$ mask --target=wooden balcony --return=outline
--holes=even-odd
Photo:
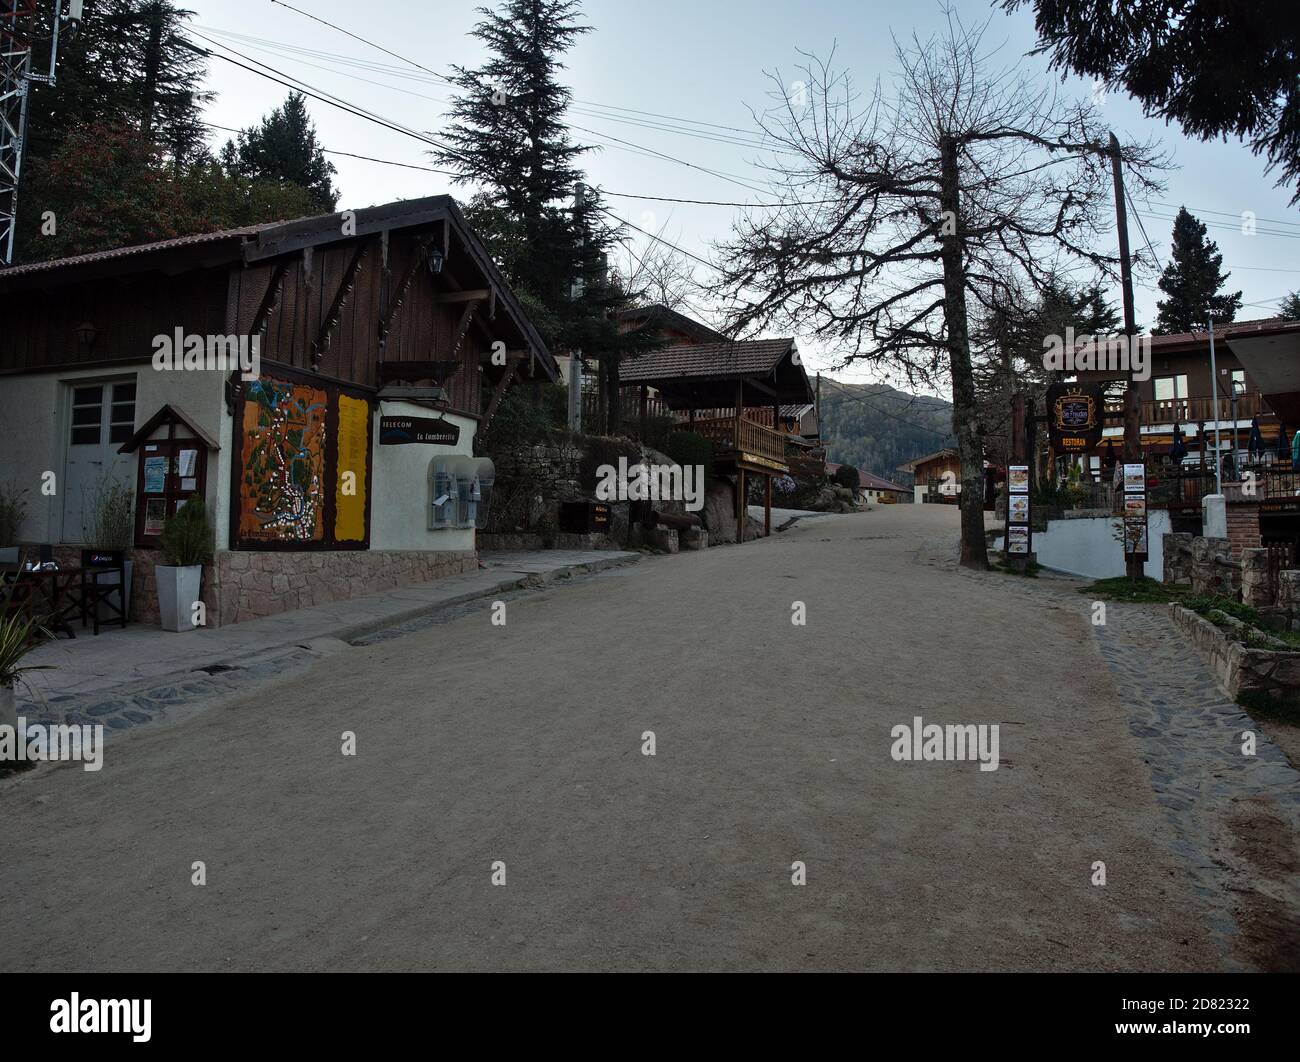
[[[790,471],[786,459],[786,435],[743,416],[695,419],[692,430],[710,441],[714,449],[715,461],[726,462],[733,461],[739,466],[755,470],[785,474]]]
[[[1217,413],[1214,399],[1208,396],[1156,401],[1142,401],[1139,410],[1140,422],[1143,426],[1178,423],[1184,425],[1218,421],[1231,422],[1233,416],[1231,398],[1222,394],[1218,398]],[[1250,392],[1238,396],[1236,402],[1236,418],[1240,421],[1248,421],[1256,416],[1269,417],[1273,415],[1259,392]],[[1105,409],[1106,426],[1123,426],[1123,403],[1108,402]]]

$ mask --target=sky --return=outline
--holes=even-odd
[[[878,0],[654,0],[584,0],[584,19],[593,28],[567,54],[567,78],[576,99],[569,118],[576,142],[600,146],[583,159],[591,183],[605,190],[607,204],[623,219],[707,260],[741,211],[734,207],[653,202],[631,195],[744,203],[764,199],[763,152],[754,147],[754,115],[769,105],[773,74],[786,86],[796,80],[802,52],[834,56],[859,87],[890,81],[897,68],[893,38],[928,37],[945,29],[946,20],[936,0],[900,4]],[[270,0],[185,0],[195,32],[404,127],[438,136],[450,87],[435,76],[455,64],[474,68],[483,56],[480,43],[468,34],[479,17],[471,0],[288,0],[297,7],[398,54],[386,54]],[[1157,138],[1176,167],[1162,175],[1167,191],[1137,204],[1138,216],[1129,220],[1133,249],[1150,244],[1161,264],[1168,261],[1172,217],[1183,204],[1208,225],[1232,275],[1227,290],[1244,292],[1239,320],[1272,316],[1282,297],[1300,286],[1300,211],[1288,206],[1289,193],[1265,173],[1265,161],[1236,140],[1206,143],[1184,137],[1177,127],[1144,117],[1140,105],[1118,91],[1098,95],[1102,117],[1121,140]],[[342,210],[445,192],[468,198],[469,190],[436,173],[332,154]],[[418,167],[431,165],[422,142],[309,98],[308,103],[324,148]],[[280,102],[288,89],[222,60],[211,60],[207,85],[218,94],[205,116],[214,127],[247,128]],[[968,26],[990,18],[986,43],[998,45],[997,64],[1022,68],[1047,82],[1060,82],[1042,57],[1028,56],[1035,43],[1031,10],[1007,13],[985,0],[955,0],[953,7]],[[808,371],[831,372],[839,381],[869,382],[884,378],[860,365],[846,367],[807,337],[798,337]],[[1138,326],[1150,328],[1159,296],[1155,272],[1135,278]],[[1094,97],[1093,83],[1072,77],[1061,88],[1068,97]],[[1242,232],[1244,211],[1257,217],[1255,233]],[[647,239],[633,232],[632,252],[643,253]],[[214,128],[214,147],[231,134]]]

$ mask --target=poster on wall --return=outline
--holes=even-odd
[[[1126,518],[1124,525],[1124,541],[1125,553],[1145,560],[1148,552],[1148,531],[1146,518]]]
[[[1008,492],[1012,494],[1029,492],[1029,465],[1009,465],[1008,470]]]
[[[144,477],[143,490],[148,493],[162,493],[165,489],[168,461],[167,456],[149,456],[144,458]]]
[[[165,498],[151,498],[146,501],[144,520],[144,535],[149,536],[161,535],[167,514]]]
[[[336,541],[360,541],[366,538],[366,490],[369,454],[370,404],[365,400],[340,394],[338,402],[338,421],[336,438],[335,509],[334,537]]]
[[[242,473],[239,486],[238,539],[270,543],[312,543],[324,541],[325,475],[327,394],[319,388],[263,377],[249,384],[243,405],[240,446]]]
[[[1008,513],[1010,523],[1025,524],[1029,523],[1030,508],[1028,495],[1013,495],[1009,496]]]
[[[1123,468],[1124,493],[1144,493],[1146,489],[1146,480],[1145,465],[1141,463],[1124,463]]]
[[[1029,528],[1024,526],[1013,526],[1008,529],[1007,536],[1007,552],[1011,554],[1028,554],[1030,545]]]

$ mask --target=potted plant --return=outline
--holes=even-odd
[[[174,514],[166,519],[159,541],[163,562],[155,568],[161,621],[164,630],[178,632],[194,629],[193,614],[194,604],[200,599],[202,569],[212,558],[213,530],[201,498],[191,498]]]
[[[12,482],[7,486],[0,486],[0,563],[17,563],[19,559],[18,535],[27,510],[26,496],[28,492],[25,488],[20,489]]]
[[[113,559],[114,564],[120,559],[124,569],[123,576],[122,606],[124,614],[129,616],[134,561],[125,555],[134,544],[135,516],[134,490],[109,476],[105,476],[98,484],[85,510],[90,521],[90,526],[83,526],[83,531],[94,552],[110,552],[121,556]],[[100,621],[113,619],[114,615],[107,603],[100,602]],[[100,585],[116,584],[117,575],[100,576]]]
[[[0,726],[10,726],[17,730],[17,718],[15,686],[25,671],[50,669],[55,665],[36,665],[20,666],[20,662],[33,648],[52,637],[40,621],[13,606],[14,592],[13,583],[8,583],[0,591]]]

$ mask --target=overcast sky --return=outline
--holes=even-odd
[[[706,200],[751,201],[761,197],[743,185],[762,185],[761,151],[729,140],[752,140],[750,107],[763,109],[772,86],[765,74],[780,71],[786,84],[795,79],[800,49],[824,55],[835,45],[837,60],[863,88],[890,79],[896,67],[891,36],[930,35],[944,28],[940,7],[931,0],[902,4],[877,0],[661,0],[586,0],[585,19],[594,28],[568,55],[568,78],[576,100],[571,119],[577,141],[603,146],[585,157],[586,170],[624,219],[667,238],[707,260],[711,242],[726,235],[736,208],[649,202],[613,193]],[[1149,202],[1138,201],[1139,217],[1159,258],[1167,262],[1172,218],[1181,203],[1205,221],[1247,303],[1238,318],[1270,317],[1284,294],[1300,287],[1300,215],[1264,171],[1264,162],[1236,141],[1204,144],[1146,117],[1132,100],[1116,92],[1103,98],[1103,113],[1120,139],[1158,137],[1178,168],[1166,175],[1167,192]],[[402,126],[438,134],[449,87],[435,77],[268,0],[183,0],[195,13],[194,30]],[[299,7],[437,72],[478,63],[482,50],[468,33],[479,16],[469,0],[290,0]],[[343,209],[450,191],[458,194],[443,175],[333,155]],[[420,166],[430,165],[418,141],[311,99],[307,101],[325,148]],[[279,102],[288,90],[224,61],[211,61],[208,84],[219,94],[206,116],[217,126],[246,127]],[[1050,78],[1043,59],[1025,56],[1035,43],[1030,12],[1005,13],[982,0],[956,0],[955,7],[968,24],[992,16],[989,41],[1005,42],[998,58]],[[1145,276],[1136,294],[1138,323],[1147,328],[1155,318],[1155,276]],[[831,369],[830,359],[813,344],[802,344],[810,371]],[[873,380],[874,374],[857,368],[834,372],[838,379]],[[1249,210],[1259,219],[1255,235],[1241,233],[1241,214]],[[1092,84],[1072,78],[1065,89],[1085,98]],[[1143,246],[1143,234],[1130,218],[1133,247]],[[214,130],[214,146],[229,134]]]

